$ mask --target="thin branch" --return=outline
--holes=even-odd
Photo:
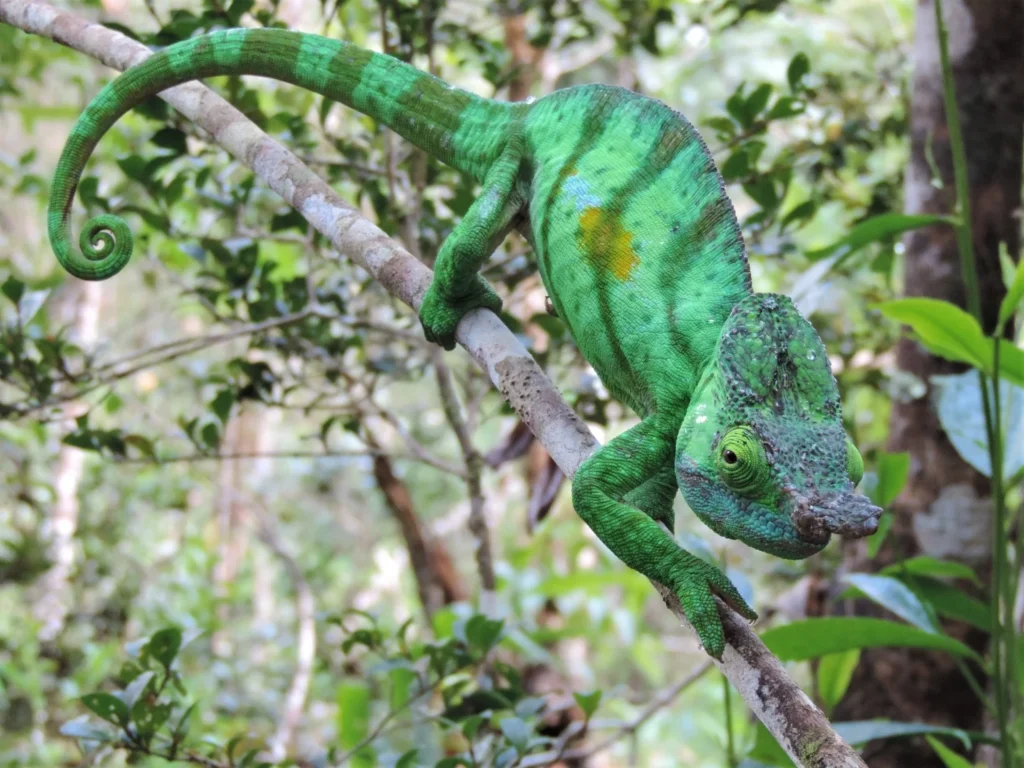
[[[570,751],[554,750],[527,757],[519,764],[521,768],[533,768],[550,765],[564,759],[582,762],[609,748],[624,738],[634,736],[642,726],[656,714],[671,704],[684,691],[710,670],[713,665],[710,659],[705,661],[689,674],[653,698],[633,719],[619,725],[614,733],[592,746],[578,748]]]
[[[431,279],[431,272],[339,197],[329,186],[221,98],[202,85],[191,83],[163,91],[160,97],[209,133],[217,142],[254,171],[325,236],[336,250],[366,270],[389,292],[417,310]],[[797,686],[746,623],[724,605],[719,604],[728,644],[722,662],[715,662],[795,763],[808,768],[864,768],[864,762],[832,729],[824,715]],[[567,404],[533,358],[497,316],[483,309],[468,313],[457,328],[456,339],[469,352],[570,479],[599,443]],[[83,52],[117,69],[124,69],[152,55],[146,47],[113,30],[89,22],[37,0],[0,0],[0,20]],[[656,584],[676,618],[685,623],[685,615],[676,597]]]
[[[316,639],[315,624],[316,604],[310,585],[294,557],[285,548],[268,514],[254,498],[255,509],[261,510],[256,515],[259,526],[259,538],[281,562],[292,583],[296,593],[296,617],[297,625],[295,670],[284,701],[277,728],[269,743],[270,760],[280,761],[287,755],[303,715],[311,681],[316,651]]]
[[[476,559],[482,587],[485,606],[489,603],[496,588],[496,583],[490,539],[490,533],[484,512],[484,499],[481,480],[483,461],[473,442],[457,396],[451,372],[444,361],[443,352],[435,346],[430,352],[446,417],[459,442],[465,464],[465,477],[470,501],[469,528],[476,542]]]

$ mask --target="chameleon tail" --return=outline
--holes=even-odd
[[[291,83],[351,107],[381,122],[436,158],[480,180],[501,153],[512,123],[522,118],[526,106],[483,99],[453,87],[394,58],[368,51],[347,43],[310,34],[274,29],[237,29],[211,33],[172,45],[118,76],[93,99],[74,126],[58,163],[49,200],[48,227],[52,249],[66,270],[80,279],[103,280],[121,271],[131,256],[134,241],[127,225],[119,216],[103,215],[90,219],[82,232],[78,250],[71,244],[70,217],[72,202],[83,168],[100,138],[123,114],[153,95],[184,82],[221,75],[257,75]]]

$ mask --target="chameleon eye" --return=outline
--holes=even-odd
[[[755,494],[763,488],[769,479],[770,471],[762,444],[754,431],[746,427],[738,427],[729,431],[722,439],[718,447],[717,463],[719,471],[724,481],[732,490],[742,494]]]
[[[863,476],[864,469],[863,460],[858,450],[849,438],[846,439],[846,459],[847,473],[854,486],[858,485]]]

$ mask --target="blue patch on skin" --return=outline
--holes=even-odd
[[[587,208],[591,208],[600,207],[600,199],[589,192],[589,186],[585,180],[578,175],[574,175],[567,178],[563,185],[565,192],[574,198],[576,203],[577,212],[581,212]]]

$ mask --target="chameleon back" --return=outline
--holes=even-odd
[[[752,290],[741,233],[720,176],[701,137],[683,117],[660,102],[614,86],[583,86],[559,91],[534,103],[525,121],[532,175],[529,195],[532,237],[542,278],[560,317],[565,321],[585,358],[592,364],[612,393],[643,416],[657,408],[683,409],[717,343],[720,330],[733,306]]]

